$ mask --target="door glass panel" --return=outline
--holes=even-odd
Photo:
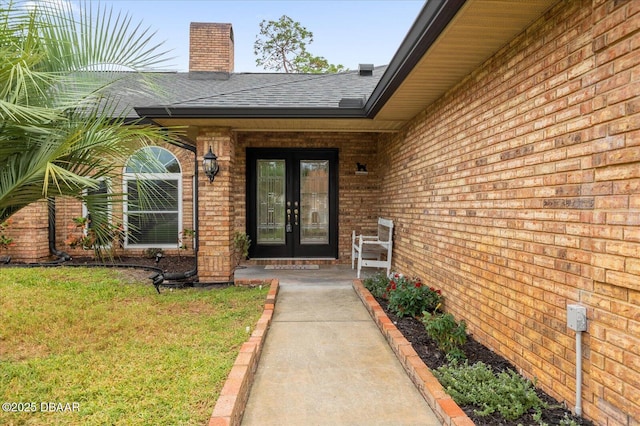
[[[257,244],[285,244],[285,160],[257,160]]]
[[[300,244],[328,244],[329,240],[329,160],[300,160]]]

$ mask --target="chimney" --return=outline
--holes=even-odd
[[[192,22],[190,25],[190,43],[189,72],[195,72],[218,73],[232,73],[234,69],[234,41],[232,25],[228,23],[200,23]]]

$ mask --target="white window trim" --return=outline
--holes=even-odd
[[[124,242],[124,248],[146,249],[150,248],[179,249],[179,235],[183,228],[183,178],[182,172],[178,173],[127,173],[125,165],[123,176],[123,226],[125,235]],[[176,244],[138,244],[129,242],[128,221],[128,207],[127,182],[139,180],[168,180],[177,181],[178,191],[177,195],[178,199],[177,214],[178,212],[178,231],[176,235]],[[155,147],[169,152],[176,160],[181,171],[182,167],[177,157],[172,153],[164,148],[159,147]],[[156,211],[148,211],[148,213],[159,213]],[[141,213],[146,213],[146,211],[141,211]]]
[[[99,182],[106,182],[107,188],[107,194],[113,194],[111,179],[109,178],[103,177],[98,179]],[[82,217],[87,218],[89,214],[88,208],[85,202],[82,202]],[[113,216],[112,211],[113,211],[112,202],[109,202],[108,207],[108,218],[111,224],[113,220]],[[83,228],[83,234],[85,237],[88,235],[89,225],[88,221]],[[89,189],[83,189],[83,196],[87,196],[89,193]],[[108,249],[112,246],[109,243],[108,245],[102,246],[100,247]]]
[[[179,248],[178,240],[179,238],[179,233],[182,229],[183,225],[182,175],[176,173],[125,173],[123,180],[123,190],[124,194],[123,207],[123,223],[125,235],[124,248],[138,248],[142,249],[153,248],[166,248],[168,249]],[[135,182],[138,180],[166,180],[177,181],[178,191],[178,205],[177,209],[178,217],[178,231],[175,244],[138,244],[129,242],[128,223],[128,197],[126,193],[127,189],[127,183],[131,181]],[[138,213],[158,213],[158,211],[153,211],[141,211]]]

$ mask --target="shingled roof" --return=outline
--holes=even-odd
[[[498,6],[481,0],[428,0],[388,66],[374,68],[373,76],[365,76],[356,71],[334,74],[268,74],[232,73],[233,68],[211,73],[159,74],[158,81],[165,95],[135,99],[131,102],[139,116],[161,125],[179,124],[225,126],[244,129],[284,130],[398,131],[410,120],[446,93],[545,12],[556,0],[538,0],[532,1],[506,0]]]
[[[360,108],[371,94],[387,66],[374,67],[373,75],[360,75],[358,70],[331,74],[240,73],[163,73],[131,74],[114,83],[113,91],[120,99],[122,108],[127,108],[126,115],[131,118],[138,117],[133,108],[149,110],[159,109],[165,111],[189,111],[189,114],[197,116],[199,110],[227,110],[229,114],[238,111],[256,110],[257,115],[261,109],[278,110],[324,111],[345,109],[339,105],[342,99],[361,100]],[[144,79],[150,82],[154,89],[145,89]]]
[[[208,58],[212,67],[204,66],[196,71],[212,71],[209,80],[193,73],[160,77],[166,81],[159,85],[169,90],[166,99],[145,100],[134,104],[138,115],[163,125],[176,124],[176,119],[203,125],[205,119],[207,125],[236,125],[244,127],[253,119],[252,128],[271,128],[278,123],[266,123],[270,119],[309,119],[314,121],[287,123],[288,128],[318,129],[341,128],[379,130],[397,130],[407,118],[389,120],[384,118],[372,123],[378,113],[404,81],[418,62],[462,6],[466,0],[432,0],[428,1],[388,66],[374,68],[372,73],[355,71],[333,74],[263,74],[233,73],[233,55],[230,48],[233,44],[233,33],[228,26],[202,23],[191,28],[192,50],[198,52],[205,46],[205,54],[196,61],[200,66]],[[214,52],[224,57],[225,61],[213,61],[209,53]],[[320,119],[337,120],[329,122]],[[222,122],[231,119],[236,121]]]

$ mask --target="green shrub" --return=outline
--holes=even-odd
[[[251,240],[248,234],[244,233],[245,232],[235,231],[233,237],[233,250],[236,266],[237,268],[242,261],[248,258],[249,254],[249,249],[251,244]]]
[[[6,220],[8,221],[0,222],[0,250],[4,249],[8,249],[10,246],[14,245],[13,240],[13,238],[7,236],[3,233],[7,230],[11,223],[11,220]]]
[[[388,298],[387,290],[387,286],[389,285],[389,280],[385,274],[381,273],[377,273],[372,276],[364,279],[363,282],[364,287],[369,290],[374,297],[381,298]]]
[[[164,252],[162,248],[147,248],[144,253],[146,258],[151,259],[155,258],[158,255],[164,256]]]
[[[547,406],[537,395],[533,384],[512,370],[508,370],[495,375],[486,364],[479,362],[469,366],[466,361],[464,364],[453,363],[439,368],[433,372],[449,395],[460,405],[472,405],[480,408],[474,411],[479,416],[487,416],[497,412],[507,420],[515,420],[519,418],[531,409],[535,410],[536,414],[540,419],[542,409]]]
[[[467,342],[466,324],[463,320],[458,324],[452,314],[448,313],[442,313],[444,314],[424,312],[423,323],[427,333],[436,343],[439,349],[446,353],[448,358],[460,360],[466,358],[460,347]]]
[[[579,424],[577,422],[570,418],[568,414],[566,413],[565,412],[564,418],[559,421],[558,426],[579,426]],[[545,425],[545,423],[541,422],[540,421],[541,425]]]
[[[409,279],[396,273],[390,281],[388,286],[389,300],[388,309],[399,316],[418,316],[424,311],[436,311],[442,303],[443,299],[441,295],[441,291],[426,286],[418,279]]]

